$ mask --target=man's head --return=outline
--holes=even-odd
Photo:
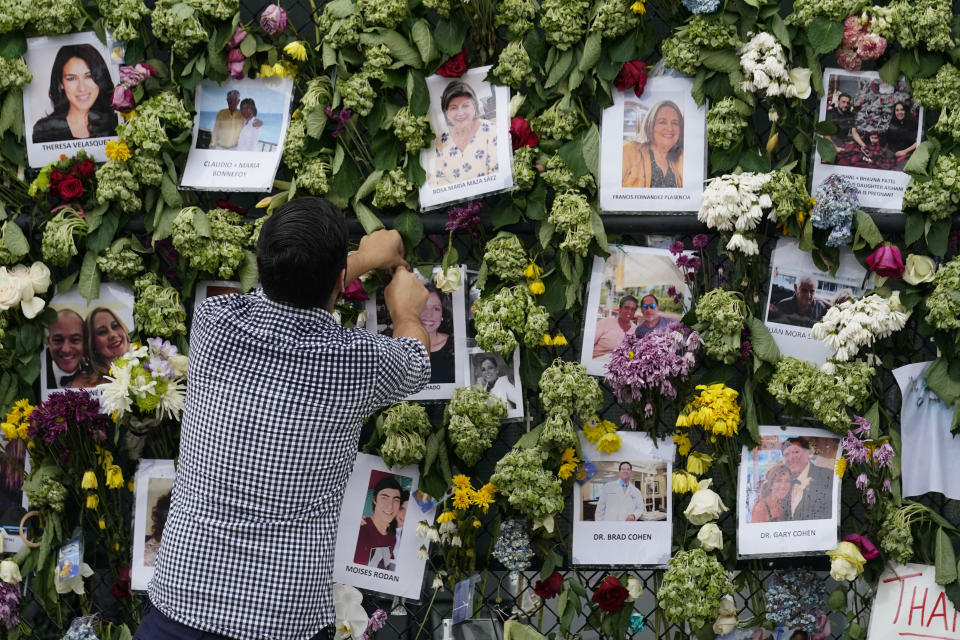
[[[640,309],[645,323],[649,326],[655,325],[660,320],[660,312],[657,298],[653,295],[648,294],[643,297],[640,302]]]
[[[240,100],[240,95],[238,90],[230,90],[227,94],[227,98],[226,98],[228,107],[231,112],[236,110],[239,104]]]
[[[836,103],[837,109],[840,113],[846,113],[850,111],[852,102],[851,96],[845,93],[840,92],[838,95]]]
[[[347,259],[347,228],[343,215],[333,204],[323,198],[303,197],[291,201],[278,208],[263,224],[257,246],[257,260],[260,282],[268,299],[303,308],[316,307],[327,308],[343,288],[343,280]]]
[[[399,483],[394,476],[389,475],[380,479],[374,487],[372,503],[373,513],[371,517],[374,521],[384,525],[388,524],[396,517],[400,510],[402,489]]]
[[[808,466],[811,453],[809,441],[803,437],[790,437],[781,446],[784,461],[787,467],[794,476],[802,472]]]
[[[799,310],[804,311],[809,308],[813,301],[820,282],[810,274],[801,276],[794,284],[795,298]]]
[[[619,464],[618,471],[618,476],[622,482],[628,482],[632,473],[632,464],[628,461],[624,461]]]
[[[621,298],[619,305],[619,312],[618,317],[622,320],[628,322],[632,322],[639,306],[637,299],[633,295],[628,295]]]
[[[401,494],[400,502],[400,506],[396,516],[396,523],[398,528],[402,528],[404,524],[407,508],[409,503],[410,493],[409,491],[403,490]]]
[[[79,314],[69,309],[64,309],[58,312],[56,321],[49,325],[48,345],[52,359],[59,369],[65,373],[70,374],[76,371],[84,357],[83,346],[83,320]]]

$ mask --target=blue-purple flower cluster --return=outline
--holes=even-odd
[[[515,519],[508,519],[501,525],[500,534],[496,542],[492,555],[497,560],[507,569],[511,571],[522,571],[530,568],[530,560],[534,554],[530,546],[530,541],[525,526],[521,520]]]
[[[854,214],[860,207],[857,190],[852,180],[845,176],[838,174],[831,174],[818,186],[814,195],[815,201],[811,217],[811,221],[816,229],[829,229],[830,233],[826,245],[838,247],[849,244],[853,236],[852,230]]]
[[[818,616],[822,616],[827,595],[824,583],[815,572],[805,569],[796,569],[787,571],[774,573],[770,586],[766,592],[766,618],[783,629],[800,628],[811,634],[816,632],[820,628]]]
[[[48,399],[38,405],[29,418],[28,434],[32,439],[41,438],[47,444],[53,444],[60,436],[72,431],[81,431],[94,442],[100,444],[106,441],[106,432],[109,421],[109,417],[101,412],[100,403],[85,390],[69,390],[51,395]],[[69,456],[69,448],[64,453]]]

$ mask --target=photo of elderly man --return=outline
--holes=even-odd
[[[84,359],[84,337],[83,318],[77,313],[70,309],[62,309],[57,314],[57,319],[48,326],[47,350],[45,350],[46,366],[45,389],[56,389],[69,387],[79,372]]]
[[[794,295],[782,299],[771,305],[767,321],[810,328],[823,317],[827,310],[827,305],[816,297],[819,286],[819,280],[811,274],[803,274],[793,284]]]

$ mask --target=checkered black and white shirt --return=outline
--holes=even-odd
[[[261,292],[212,297],[197,308],[192,327],[187,391],[176,480],[149,597],[158,610],[184,625],[242,640],[307,640],[334,621],[331,579],[338,520],[345,486],[354,463],[362,421],[378,408],[421,390],[430,378],[429,356],[423,344],[412,338],[388,338],[360,329],[343,329],[325,310],[296,308],[270,300]]]

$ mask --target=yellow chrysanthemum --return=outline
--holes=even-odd
[[[452,481],[453,485],[458,489],[472,488],[472,484],[470,478],[463,474],[458,474],[452,477]]]
[[[105,530],[106,528],[106,523],[104,519],[100,518],[98,521],[98,526],[100,530]]]
[[[685,457],[690,451],[692,447],[692,444],[688,435],[686,434],[676,434],[671,437],[676,445],[678,454]]]
[[[97,494],[89,494],[86,499],[86,509],[97,510],[99,502],[99,498]]]
[[[120,489],[124,484],[124,480],[121,468],[117,465],[110,465],[106,471],[106,484],[109,489]]]
[[[636,14],[641,15],[645,14],[646,9],[645,8],[645,0],[638,0],[630,6],[631,11]]]
[[[565,450],[561,455],[561,463],[565,464],[570,463],[579,463],[579,460],[576,456],[576,450],[571,447]]]
[[[29,440],[29,432],[28,434],[29,424],[23,421],[17,429],[17,434],[20,439],[25,440]]]
[[[479,529],[482,525],[482,524],[479,520],[475,519],[474,519],[472,523],[472,525],[474,528]]]
[[[612,433],[606,433],[596,441],[596,447],[598,451],[609,454],[618,451],[621,447],[622,442],[620,436],[616,432]]]
[[[260,77],[272,77],[275,75],[274,70],[274,66],[265,64],[261,66],[260,73]]]
[[[548,333],[544,333],[541,341],[539,346],[553,346],[553,338]]]
[[[584,436],[591,444],[595,444],[606,432],[604,428],[598,423],[593,427],[589,423],[585,423],[583,429]]]
[[[565,480],[571,477],[576,471],[580,464],[574,463],[563,463],[558,470],[557,475],[561,480]]]
[[[307,50],[303,43],[299,41],[295,41],[286,45],[283,50],[290,58],[302,62],[307,60]]]
[[[531,260],[526,267],[523,272],[524,276],[529,280],[534,280],[538,278],[543,273],[543,269],[537,265]]]
[[[683,493],[693,492],[697,489],[699,485],[696,477],[685,471],[677,471],[675,470],[672,477],[672,484],[673,492],[682,494]]]
[[[486,513],[491,505],[494,501],[494,496],[492,492],[489,492],[482,490],[472,492],[470,496],[472,504],[479,507]]]
[[[702,475],[708,471],[714,459],[711,455],[701,452],[692,452],[687,459],[686,470],[696,475]]]
[[[846,458],[842,457],[835,462],[834,467],[835,472],[838,477],[843,478],[846,471],[848,462],[847,462]]]
[[[121,140],[111,141],[106,142],[106,148],[105,153],[109,160],[125,161],[131,158],[131,152],[125,141]]]
[[[97,489],[98,485],[98,481],[95,474],[92,470],[87,470],[83,475],[81,484],[81,488],[87,490],[93,490]]]
[[[0,426],[0,431],[2,431],[3,436],[8,440],[13,440],[18,438],[18,433],[16,425],[8,422],[3,422]]]
[[[112,453],[108,450],[96,445],[95,449],[98,459],[99,464],[103,467],[105,471],[113,464],[114,460]]]
[[[545,286],[543,282],[538,280],[533,282],[529,283],[528,287],[532,294],[537,295],[542,295],[545,291]]]
[[[22,413],[24,418],[29,417],[29,416],[35,408],[34,406],[30,404],[29,400],[25,398],[19,400],[14,403],[14,408]]]
[[[276,62],[278,63],[274,63],[273,68],[274,75],[277,77],[285,77],[291,75],[289,67],[281,62]]]
[[[716,436],[723,436],[730,437],[738,433],[740,418],[740,408],[737,402],[738,392],[721,383],[707,385],[699,385],[695,388],[701,392],[693,401],[686,405],[676,421],[676,427],[689,427],[695,425],[699,425]]]
[[[436,523],[441,524],[454,521],[456,518],[456,514],[452,511],[446,511],[436,518]]]
[[[471,503],[471,495],[473,491],[469,489],[457,489],[454,494],[454,497],[452,503],[455,508],[461,510],[467,509]]]

